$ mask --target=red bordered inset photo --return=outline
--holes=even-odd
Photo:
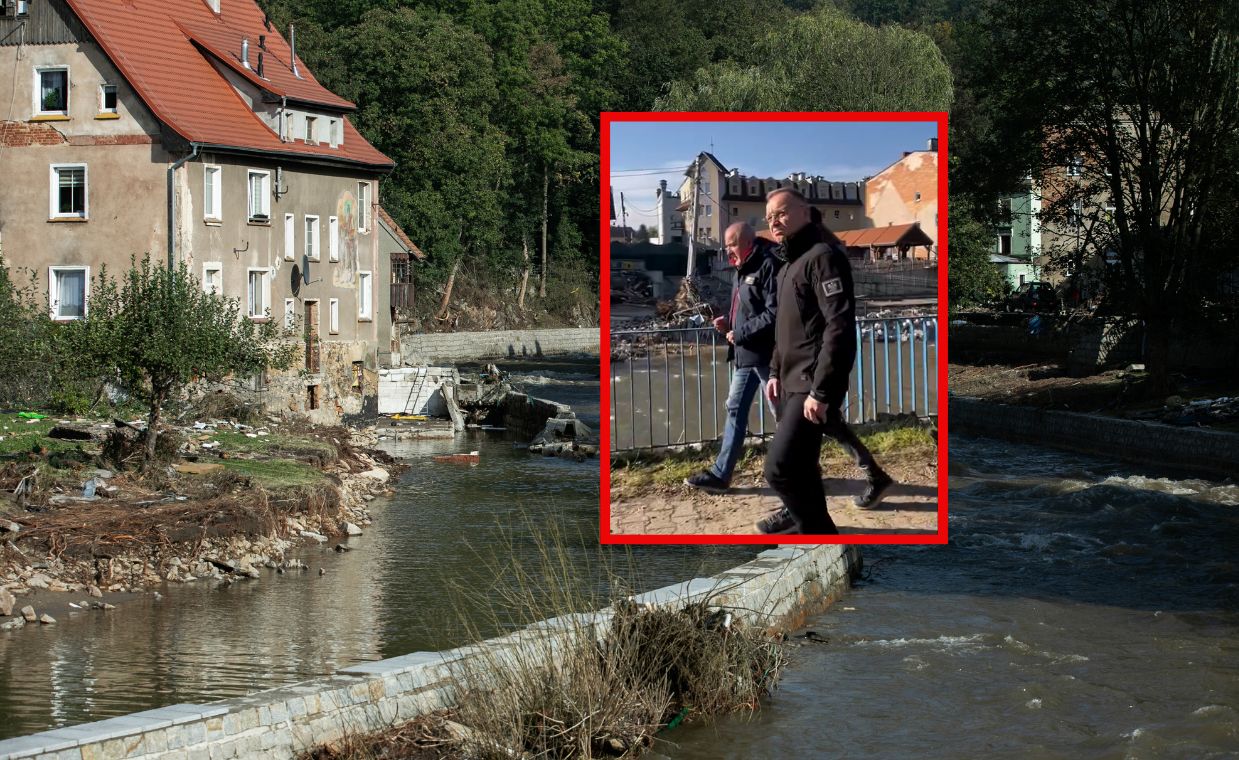
[[[600,539],[609,544],[944,544],[948,541],[947,470],[947,114],[938,112],[763,113],[602,113],[600,202],[602,374]]]

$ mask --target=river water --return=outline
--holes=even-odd
[[[474,433],[451,440],[403,441],[387,447],[411,465],[395,485],[396,494],[373,503],[374,524],[343,555],[318,547],[301,552],[311,571],[279,575],[266,571],[261,579],[224,586],[209,581],[165,586],[160,602],[145,594],[109,613],[85,612],[62,616],[57,625],[0,633],[0,739],[169,704],[212,701],[317,677],[356,662],[460,645],[473,637],[460,612],[484,636],[520,622],[523,612],[510,610],[500,599],[511,590],[494,570],[510,558],[537,568],[541,550],[559,546],[589,581],[587,591],[606,592],[609,571],[625,576],[632,589],[645,590],[731,567],[752,558],[759,549],[739,547],[645,547],[604,551],[598,548],[599,463],[530,456],[500,436]],[[596,430],[599,408],[598,361],[499,362],[531,394],[573,405]],[[434,463],[433,454],[481,451],[481,464],[475,467]],[[551,525],[558,536],[539,541]]]
[[[797,646],[782,686],[757,716],[671,731],[660,751],[671,758],[1199,758],[1239,756],[1239,486],[1143,474],[1094,458],[953,435],[950,442],[950,545],[942,546],[865,547],[868,580],[807,627],[830,641]]]

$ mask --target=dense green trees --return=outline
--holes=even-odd
[[[683,0],[424,0],[259,0],[282,30],[297,23],[300,53],[325,85],[358,104],[353,120],[363,134],[398,163],[382,187],[382,203],[430,258],[419,271],[423,294],[439,293],[418,303],[427,327],[453,310],[452,286],[468,283],[471,297],[486,289],[494,302],[535,316],[551,311],[563,317],[597,309],[599,255],[597,251],[600,111],[652,109],[657,98],[662,108],[772,109],[943,109],[950,101],[950,75],[928,36],[901,28],[869,28],[828,6],[806,12],[810,3],[781,0]]]

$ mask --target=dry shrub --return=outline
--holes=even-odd
[[[707,717],[734,710],[758,708],[759,699],[773,687],[783,663],[782,649],[761,630],[743,625],[738,617],[700,603],[683,609],[649,608],[632,603],[621,575],[613,570],[612,557],[599,548],[594,558],[583,558],[565,542],[556,522],[543,519],[529,526],[537,551],[533,562],[517,562],[511,545],[495,552],[509,560],[488,570],[496,583],[473,594],[485,594],[490,606],[482,608],[491,630],[527,626],[505,639],[506,646],[491,646],[455,665],[458,719],[465,727],[458,744],[464,758],[583,758],[638,755],[664,725],[687,717]],[[485,638],[476,624],[476,606],[470,618],[462,618],[474,641]],[[610,618],[592,613],[616,598]],[[635,566],[623,575],[637,577]]]

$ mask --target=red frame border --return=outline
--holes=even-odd
[[[601,117],[600,225],[601,365],[600,400],[601,404],[600,457],[600,542],[606,544],[946,544],[948,540],[948,435],[948,346],[948,203],[948,116],[946,112],[602,112]],[[938,224],[938,354],[938,489],[937,532],[932,534],[851,534],[835,536],[812,535],[684,534],[612,534],[610,530],[610,353],[608,349],[610,337],[610,129],[613,122],[705,122],[763,122],[817,121],[826,122],[898,122],[917,121],[936,122],[938,132],[939,211]]]

